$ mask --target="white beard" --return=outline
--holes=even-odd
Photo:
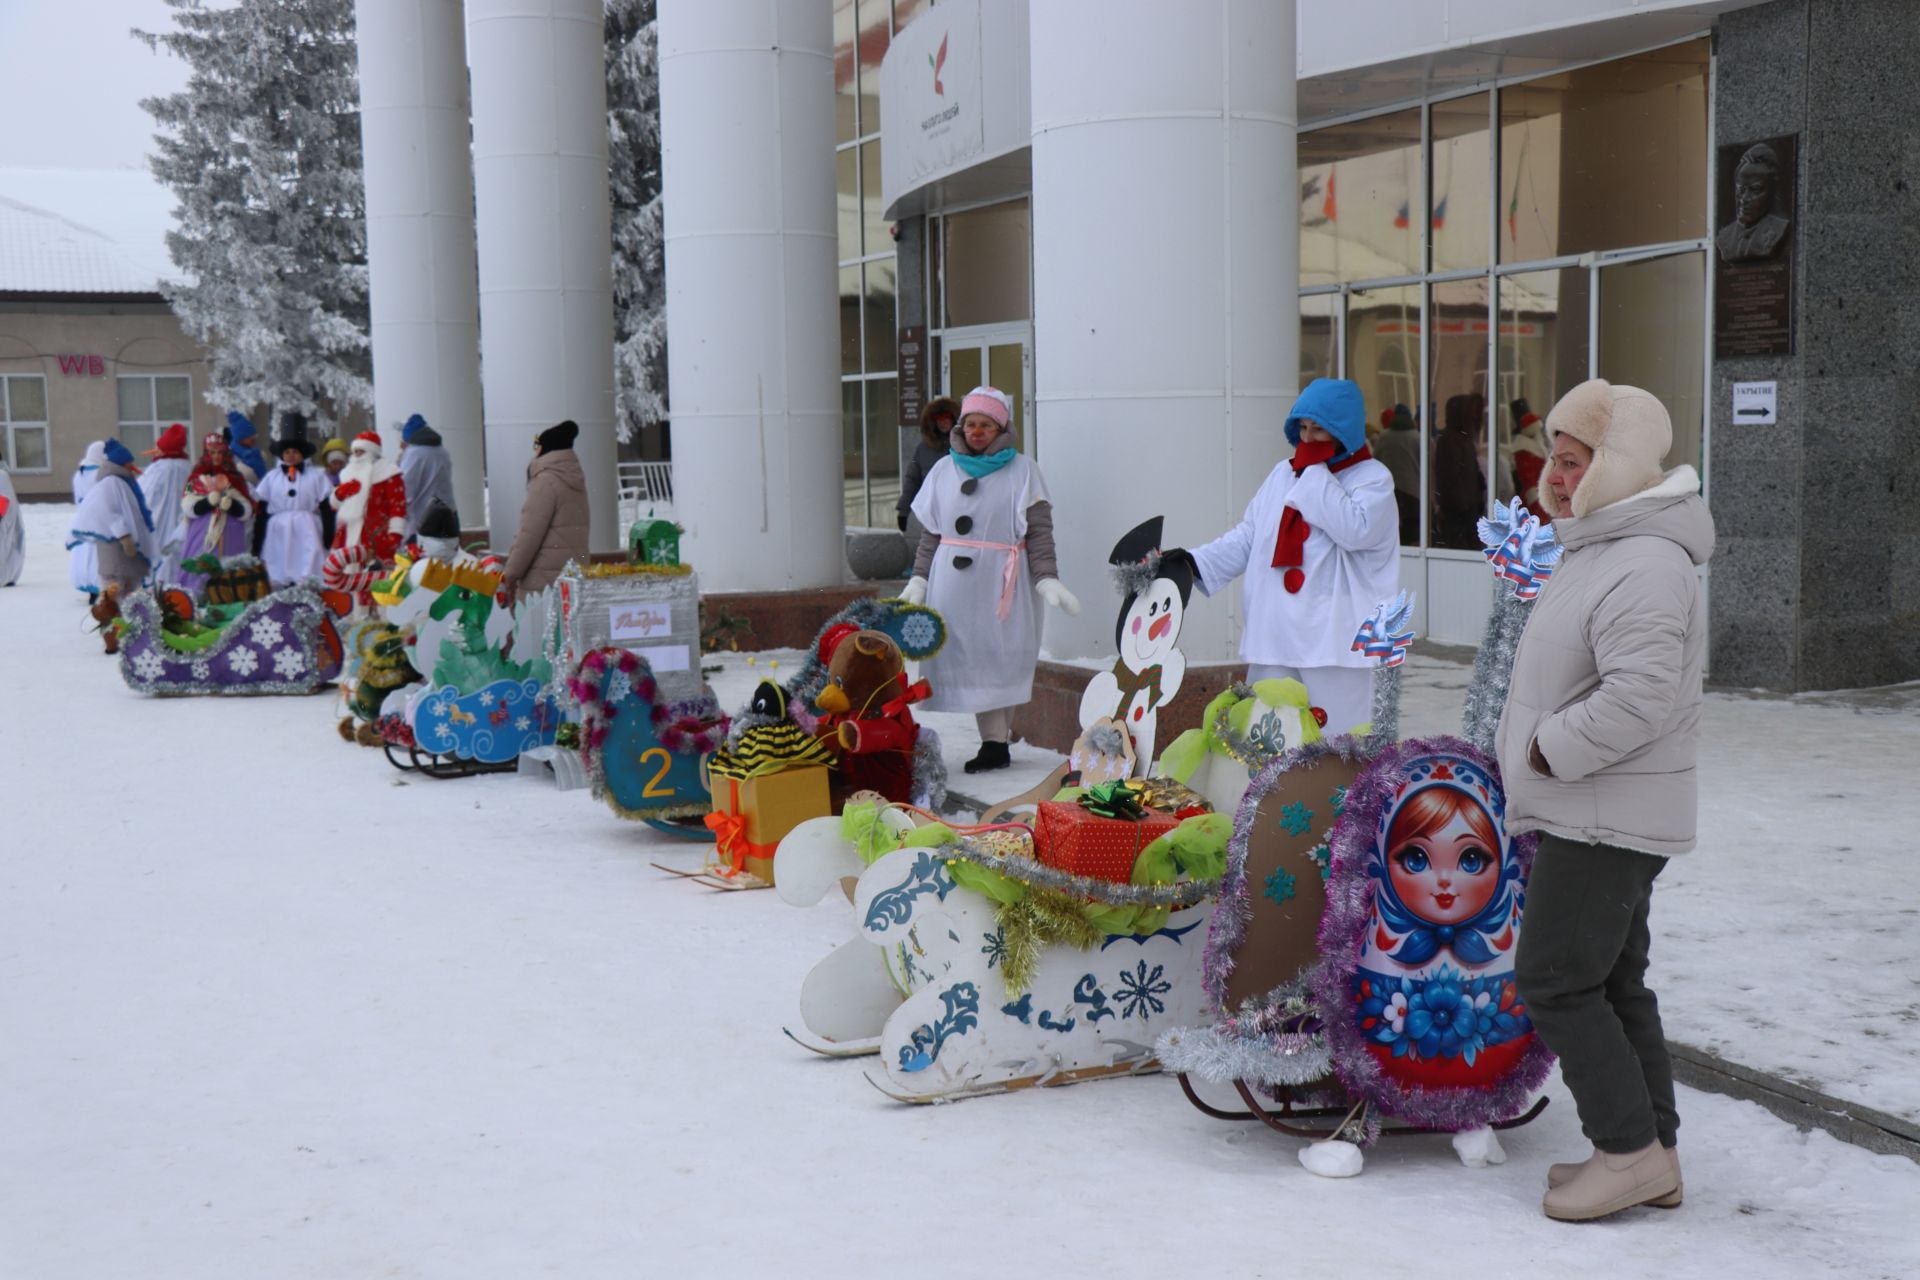
[[[350,497],[336,498],[335,505],[339,520],[346,531],[346,545],[358,543],[372,489],[378,483],[398,473],[398,468],[383,457],[369,459],[364,463],[351,459],[340,473],[339,481],[341,485],[358,480],[360,489]]]

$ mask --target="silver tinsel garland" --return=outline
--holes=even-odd
[[[1496,597],[1474,665],[1474,669],[1463,712],[1462,736],[1480,750],[1493,754],[1498,727],[1508,698],[1515,655],[1529,615],[1529,604],[1518,599],[1510,591],[1496,589]]]
[[[1135,885],[1073,875],[1023,855],[998,853],[978,843],[971,837],[962,837],[959,841],[937,848],[938,855],[969,861],[1033,887],[1050,890],[1115,907],[1164,907],[1176,910],[1194,906],[1217,893],[1220,880],[1180,881],[1164,885]]]

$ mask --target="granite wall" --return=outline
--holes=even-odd
[[[1920,5],[1911,0],[1776,0],[1726,15],[1717,26],[1716,146],[1798,133],[1799,189],[1795,351],[1791,356],[1716,360],[1714,367],[1710,491],[1720,540],[1711,571],[1712,678],[1716,684],[1800,690],[1866,686],[1920,679],[1920,453],[1906,440],[1920,420],[1920,115],[1915,109],[1914,69],[1920,66]],[[1778,423],[1771,426],[1735,425],[1731,418],[1731,383],[1753,379],[1778,382]]]

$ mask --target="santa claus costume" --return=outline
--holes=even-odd
[[[195,560],[210,554],[222,558],[246,554],[251,544],[251,522],[255,511],[248,480],[233,458],[224,435],[215,431],[203,437],[201,456],[188,477],[186,490],[178,503],[186,523],[181,552],[182,560]],[[197,599],[204,593],[207,577],[182,571],[179,585]]]
[[[180,581],[186,520],[181,501],[193,463],[189,456],[187,428],[176,422],[163,431],[148,455],[154,459],[141,475],[140,484],[148,509],[153,515],[161,559],[153,566],[151,581],[155,587],[174,586]]]
[[[339,477],[330,499],[337,514],[333,547],[340,548],[361,545],[380,561],[390,561],[401,544],[407,528],[406,487],[400,468],[383,457],[379,435],[371,431],[358,434],[351,443],[349,460]]]
[[[330,489],[324,471],[308,463],[315,449],[310,442],[298,437],[276,441],[273,448],[282,461],[260,479],[253,492],[267,524],[261,554],[271,584],[276,588],[319,576],[324,558],[319,511]]]

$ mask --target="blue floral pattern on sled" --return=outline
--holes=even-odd
[[[1361,969],[1353,973],[1351,988],[1362,1033],[1375,1043],[1390,1048],[1394,1057],[1421,1059],[1461,1058],[1471,1067],[1482,1050],[1524,1037],[1532,1027],[1518,996],[1511,972],[1473,978],[1445,963],[1425,979],[1407,979]]]
[[[900,883],[875,895],[870,903],[864,926],[868,932],[880,932],[888,927],[904,924],[912,915],[916,898],[931,891],[943,902],[955,886],[946,869],[946,860],[924,852],[918,855],[906,879]]]
[[[923,1024],[910,1033],[909,1043],[899,1049],[900,1070],[911,1073],[922,1071],[933,1065],[948,1040],[962,1036],[978,1024],[979,991],[973,982],[961,982],[939,994],[944,1010],[941,1017],[928,1024]]]

